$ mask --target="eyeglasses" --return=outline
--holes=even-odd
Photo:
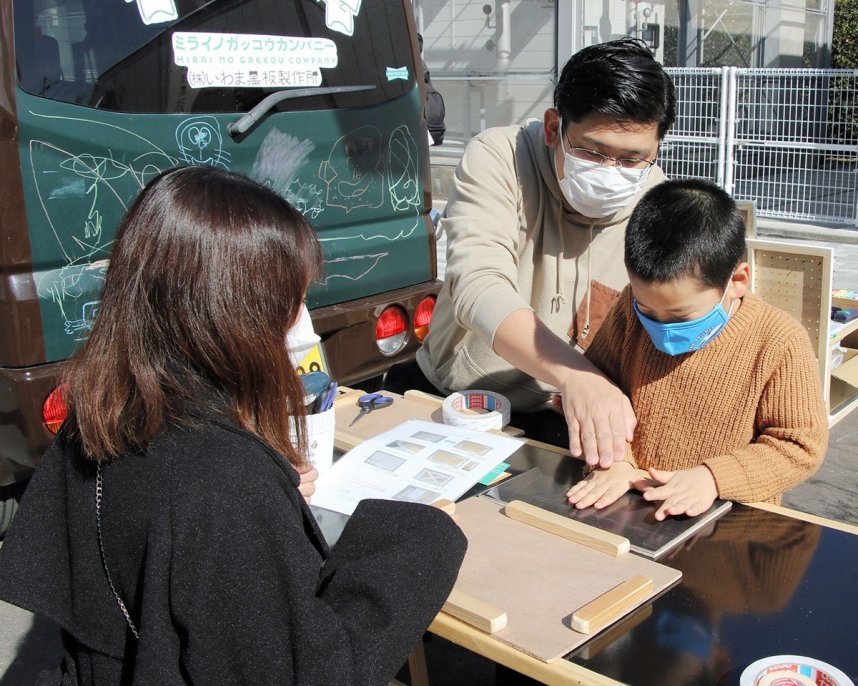
[[[606,166],[616,166],[623,169],[641,169],[653,166],[657,160],[649,160],[638,158],[621,158],[611,157],[598,152],[584,148],[577,147],[573,147],[569,150],[569,154],[578,159]]]

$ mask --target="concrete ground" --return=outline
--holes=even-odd
[[[858,410],[832,428],[826,460],[817,474],[785,496],[784,505],[808,513],[858,525]],[[0,601],[0,686],[21,686],[32,683],[39,671],[56,665],[61,651],[57,627],[46,619],[34,618],[31,614]],[[505,672],[498,672],[490,662],[435,637],[430,637],[426,647],[432,686],[484,686],[522,682]],[[762,223],[757,230],[760,236],[784,238],[832,247],[835,255],[833,288],[858,289],[858,230],[848,231]]]

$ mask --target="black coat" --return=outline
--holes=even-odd
[[[62,626],[66,653],[62,670],[66,684],[94,685],[252,684],[369,685],[382,683],[393,677],[441,606],[453,584],[466,547],[464,535],[446,514],[429,506],[376,500],[360,503],[331,552],[298,490],[299,475],[280,455],[259,439],[226,423],[207,421],[198,430],[167,430],[143,452],[130,454],[103,467],[104,495],[101,514],[106,561],[115,585],[141,635],[134,639],[107,582],[98,547],[95,504],[95,464],[82,458],[73,441],[58,438],[31,482],[0,553],[0,598],[50,618]]]

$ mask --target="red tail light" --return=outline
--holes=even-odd
[[[428,332],[432,316],[436,302],[436,297],[428,296],[421,300],[416,309],[414,317],[413,328],[416,337],[419,341],[423,341]]]
[[[393,355],[400,351],[406,344],[408,335],[408,328],[407,315],[401,307],[395,306],[388,306],[381,314],[376,322],[376,328],[375,335],[378,348],[384,355]]]
[[[58,386],[47,396],[42,408],[42,414],[44,425],[50,433],[56,434],[67,416],[67,407],[64,398],[64,386]]]

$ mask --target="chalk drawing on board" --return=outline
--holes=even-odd
[[[101,291],[113,237],[105,232],[104,217],[121,217],[145,185],[163,170],[177,165],[179,160],[145,137],[120,126],[84,118],[47,115],[30,110],[32,118],[62,121],[62,127],[78,127],[87,133],[84,139],[94,141],[92,150],[72,152],[48,141],[33,139],[28,143],[29,169],[37,201],[34,209],[44,217],[42,223],[54,240],[63,265],[34,274],[38,298],[56,304],[62,324],[61,332],[77,341],[85,338],[92,326],[97,308],[93,295]],[[127,157],[116,157],[113,149],[126,151]],[[111,147],[97,148],[99,141],[110,141]],[[46,243],[43,253],[52,255],[53,251]]]
[[[388,181],[388,190],[393,208],[397,211],[414,210],[419,207],[421,199],[417,183],[417,163],[418,153],[417,146],[407,126],[398,127],[392,132],[389,140],[387,173]]]
[[[345,256],[325,261],[326,270],[324,282],[326,285],[335,279],[343,279],[357,281],[364,277],[377,267],[380,261],[390,254],[386,252],[376,254]]]
[[[100,300],[85,302],[81,309],[81,317],[76,320],[66,320],[64,327],[66,333],[75,337],[75,340],[85,340],[92,329],[100,304]]]
[[[252,178],[278,192],[303,214],[315,220],[323,210],[323,190],[315,184],[303,183],[299,177],[299,172],[315,148],[315,144],[308,139],[301,139],[279,130],[273,129],[265,137],[260,146],[250,172]]]
[[[38,297],[54,302],[58,308],[63,321],[63,331],[76,340],[84,340],[91,329],[98,307],[98,301],[90,301],[78,306],[77,301],[88,293],[103,286],[108,260],[100,260],[89,264],[71,265],[40,274],[35,278]]]
[[[207,165],[228,169],[229,155],[223,149],[223,139],[216,119],[211,116],[195,116],[180,123],[176,130],[175,136],[180,158],[189,165]]]
[[[327,185],[326,206],[342,208],[347,213],[362,207],[378,208],[384,203],[384,185],[381,130],[373,126],[362,126],[340,137],[331,148],[328,158],[320,163],[319,176]]]

